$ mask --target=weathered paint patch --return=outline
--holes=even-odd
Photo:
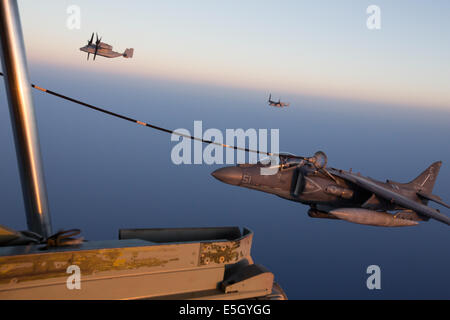
[[[235,263],[244,257],[250,255],[251,238],[246,238],[236,241],[230,241],[210,243],[201,243],[200,250],[199,265],[208,265],[213,263],[218,264],[224,264]]]

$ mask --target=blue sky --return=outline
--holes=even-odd
[[[450,52],[450,22],[447,18],[450,7],[449,1],[434,1],[432,7],[425,1],[273,1],[233,1],[223,2],[198,0],[193,2],[171,1],[64,1],[48,0],[44,2],[20,1],[29,58],[33,61],[64,65],[68,68],[92,68],[81,57],[78,49],[89,37],[92,31],[98,31],[105,41],[122,51],[127,47],[136,47],[134,60],[120,62],[100,59],[94,67],[107,71],[158,76],[188,81],[213,83],[286,92],[370,100],[426,107],[450,108],[450,66],[449,62]],[[366,28],[366,7],[376,3],[381,9],[381,30],[371,31]],[[81,30],[70,30],[66,27],[67,7],[74,4],[81,8]]]
[[[353,170],[380,180],[409,181],[434,161],[442,160],[443,164],[434,192],[448,202],[450,198],[450,160],[448,114],[450,110],[449,25],[450,2],[402,1],[190,1],[29,1],[20,1],[31,80],[39,85],[131,117],[168,128],[192,128],[193,120],[203,120],[205,128],[280,128],[280,150],[308,156],[321,149],[327,153],[330,166]],[[384,229],[307,217],[308,207],[266,194],[223,184],[209,175],[219,166],[177,166],[170,162],[171,136],[89,110],[38,91],[33,93],[54,230],[80,228],[87,240],[115,239],[119,228],[246,225],[255,231],[253,259],[271,270],[290,298],[386,298],[449,299],[448,272],[450,266],[448,226],[432,221],[413,228]],[[3,225],[22,231],[26,226],[13,138],[3,85],[0,90],[3,101],[0,111],[0,143],[2,150],[0,191],[4,214]],[[88,61],[80,49],[93,31],[98,31],[105,41],[121,52],[127,47],[135,47],[135,58]],[[378,264],[383,269],[382,292],[368,291],[365,285],[367,265]],[[366,27],[366,7],[377,3],[382,9],[382,30],[369,32]],[[72,4],[79,4],[82,11],[81,30],[68,30],[66,8]],[[274,109],[264,104],[269,90],[292,103],[290,108]],[[428,112],[431,107],[440,108],[435,112]]]
[[[428,2],[415,0],[383,1],[231,1],[223,2],[198,0],[189,2],[181,1],[74,1],[48,0],[44,2],[21,1],[20,5],[29,58],[34,62],[64,65],[68,68],[92,68],[92,63],[87,63],[78,50],[88,39],[92,31],[98,31],[105,41],[121,51],[128,47],[135,47],[135,57],[128,61],[113,61],[99,58],[94,67],[103,71],[164,77],[193,82],[201,82],[269,90],[282,93],[295,93],[334,97],[340,97],[402,104],[412,106],[450,108],[450,60],[450,21],[447,17],[450,7],[449,1],[433,1],[432,7]],[[368,30],[366,26],[367,16],[366,9],[371,3],[381,7],[381,30]],[[81,10],[81,30],[69,30],[66,26],[67,6],[77,4]]]

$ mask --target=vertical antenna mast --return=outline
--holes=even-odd
[[[46,238],[52,234],[48,203],[37,128],[35,117],[30,83],[28,77],[27,64],[25,54],[24,45],[17,0],[0,0],[0,35],[2,54],[2,63],[13,131],[23,194],[27,220],[28,228]]]

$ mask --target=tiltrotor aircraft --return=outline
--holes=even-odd
[[[221,168],[211,173],[214,177],[225,183],[257,190],[273,194],[282,198],[302,203],[311,207],[307,214],[311,217],[317,218],[340,219],[355,223],[366,225],[390,227],[409,226],[417,225],[419,221],[426,221],[432,218],[450,226],[450,218],[439,211],[427,205],[429,200],[450,208],[440,197],[431,194],[442,162],[435,162],[416,178],[408,183],[401,183],[388,180],[383,182],[348,171],[331,168],[327,168],[327,158],[324,152],[319,151],[312,157],[304,157],[287,154],[279,154],[277,166],[263,161],[256,164],[243,164],[235,166]],[[261,169],[269,169],[274,172],[269,174]]]

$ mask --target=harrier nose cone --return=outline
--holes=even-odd
[[[243,173],[241,168],[237,167],[225,167],[214,171],[211,175],[217,179],[225,183],[233,185],[239,185],[242,179]]]

